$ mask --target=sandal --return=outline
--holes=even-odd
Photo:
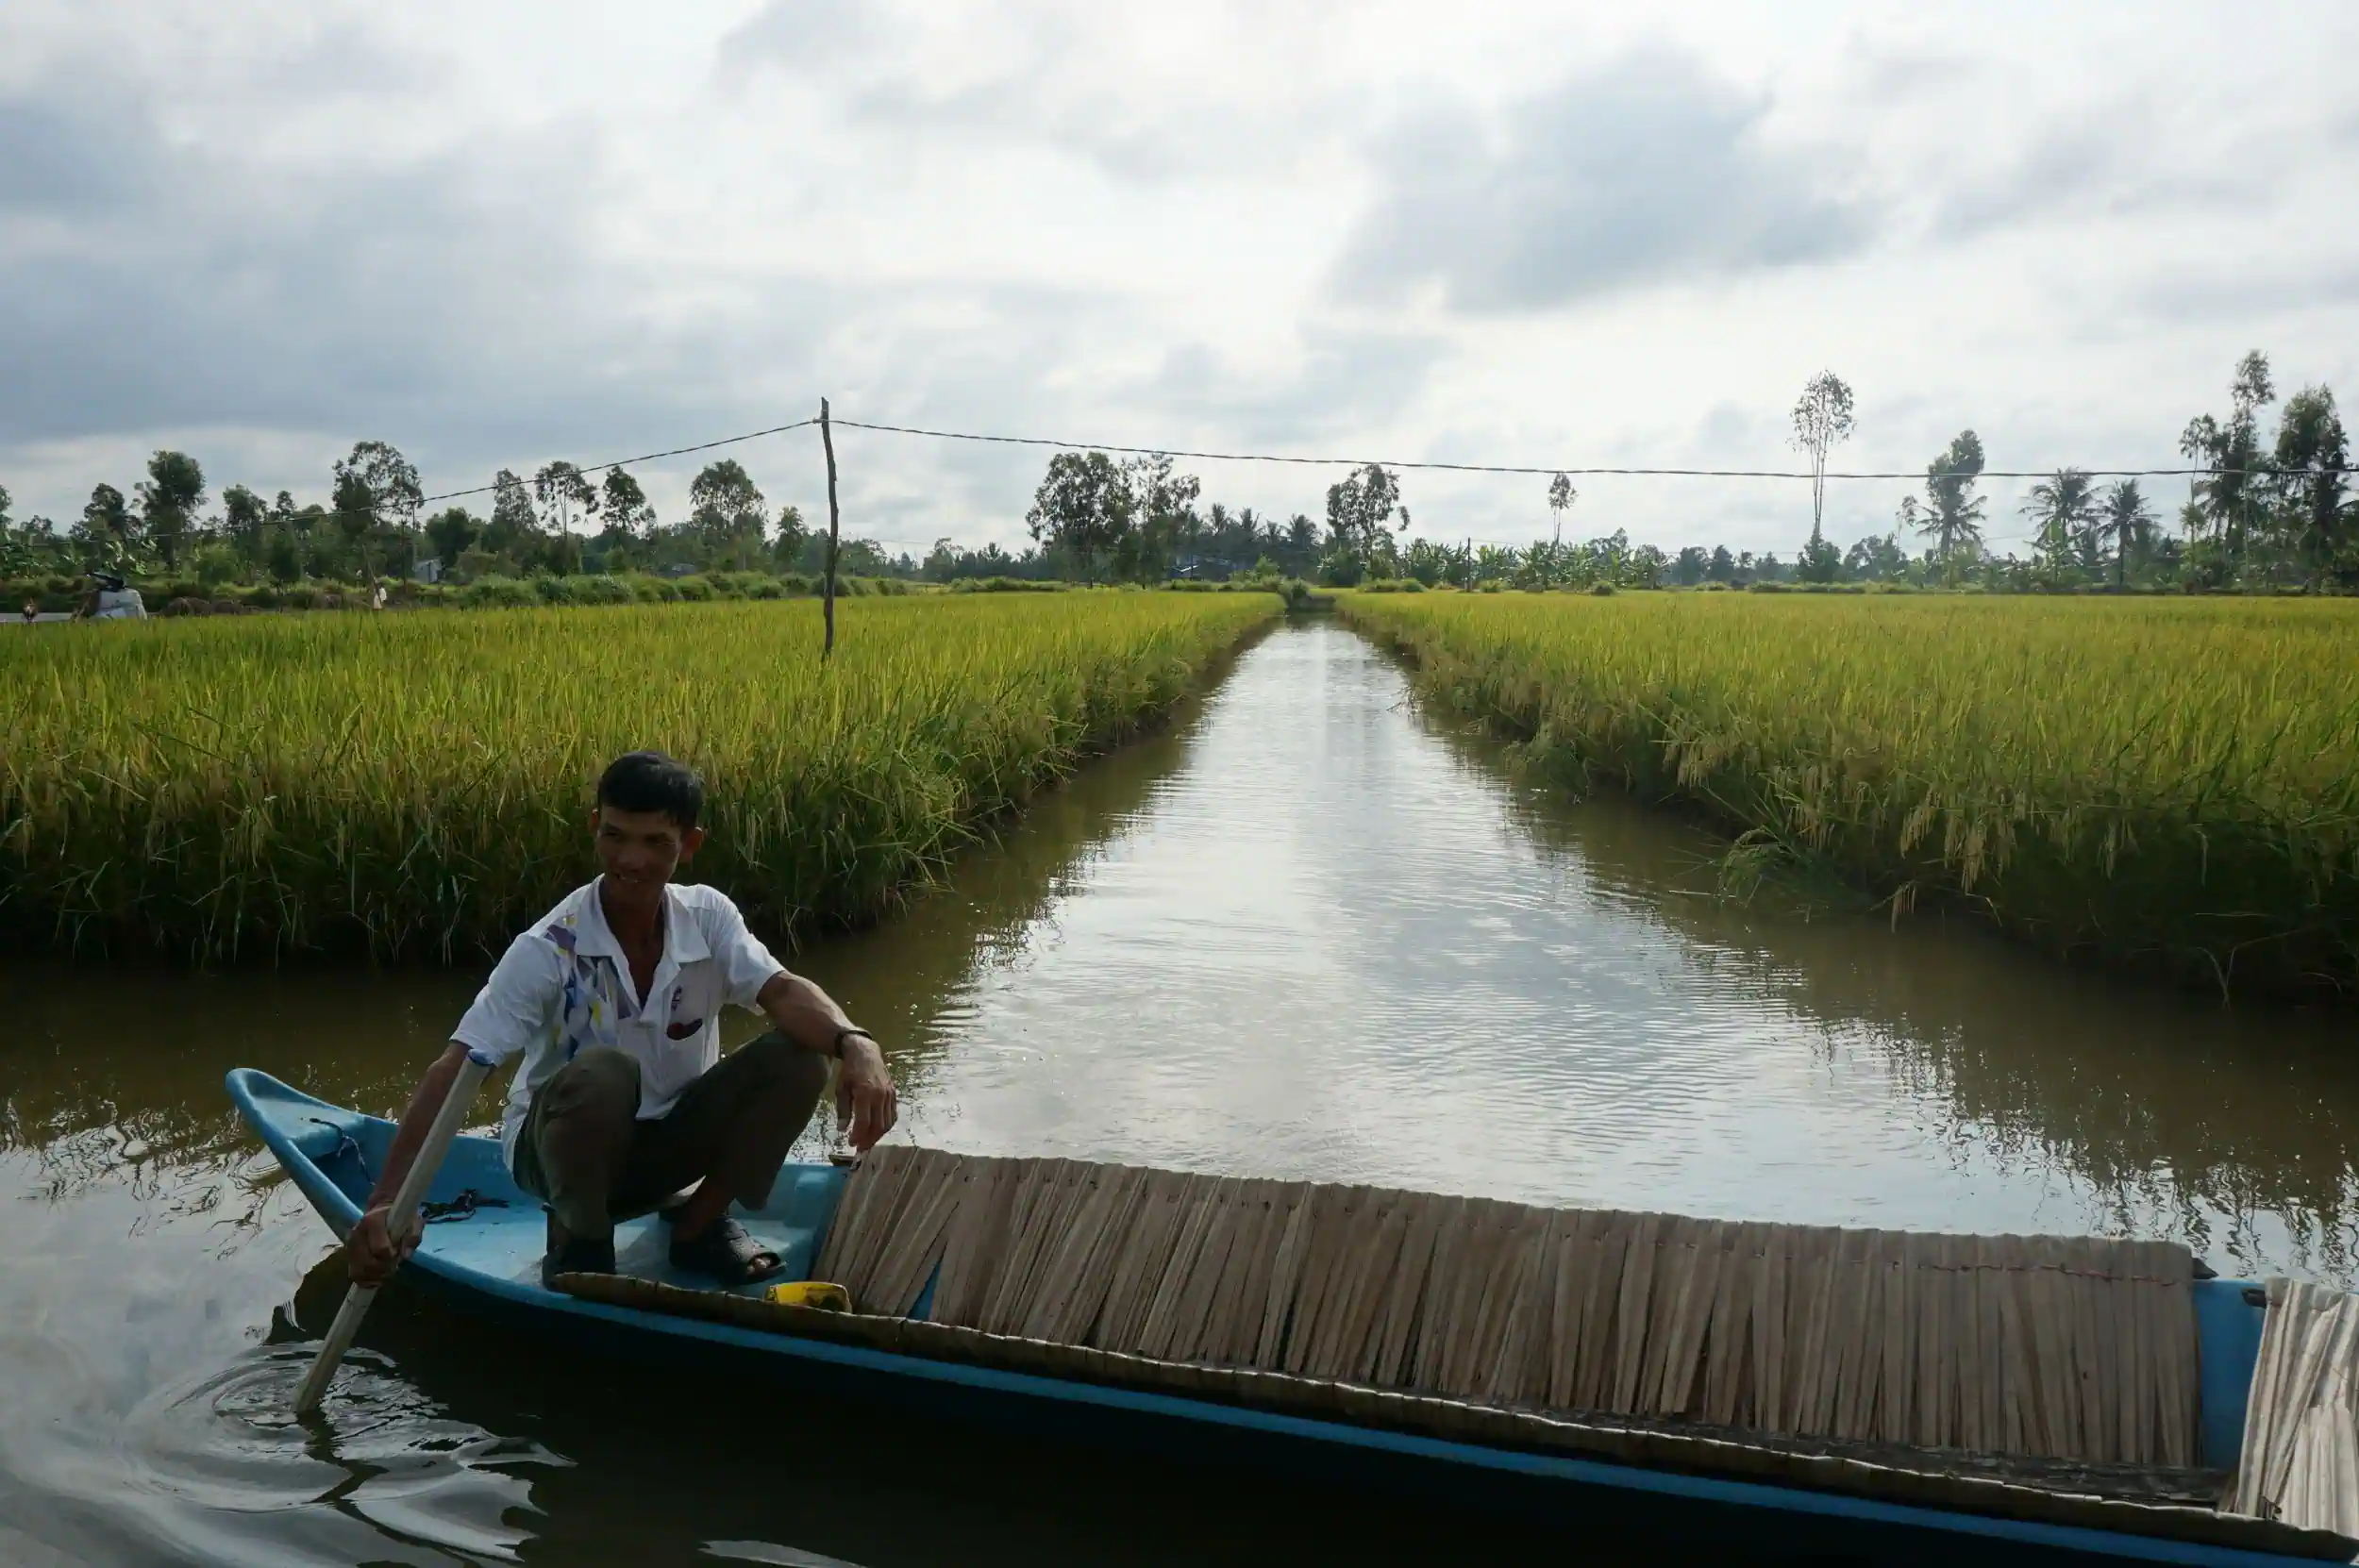
[[[784,1264],[778,1251],[754,1239],[736,1219],[724,1215],[693,1236],[673,1235],[669,1250],[670,1262],[677,1268],[707,1276],[728,1287],[753,1283],[778,1274]]]
[[[602,1239],[569,1238],[551,1245],[544,1255],[542,1266],[542,1279],[544,1288],[554,1289],[553,1281],[560,1275],[577,1273],[616,1274],[617,1270],[616,1253],[611,1237]]]

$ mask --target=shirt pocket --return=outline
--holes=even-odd
[[[678,1043],[690,1043],[707,1030],[722,1004],[722,976],[719,964],[708,959],[690,963],[681,968],[664,1002],[665,1009],[662,1033],[668,1041]]]

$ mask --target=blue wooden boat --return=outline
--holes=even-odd
[[[454,1210],[431,1226],[403,1277],[457,1309],[527,1330],[535,1339],[675,1370],[719,1372],[873,1403],[891,1401],[920,1419],[980,1423],[1000,1442],[1011,1426],[1070,1440],[1433,1495],[1454,1507],[1517,1510],[1558,1542],[1638,1541],[1654,1549],[1767,1560],[1910,1564],[1987,1561],[1995,1551],[2025,1563],[2133,1561],[2235,1566],[2352,1560],[2350,1540],[2189,1507],[2167,1508],[2054,1495],[2028,1510],[2009,1501],[2016,1490],[1882,1485],[1872,1467],[1832,1461],[1772,1480],[1713,1462],[1715,1445],[1669,1450],[1669,1463],[1635,1463],[1496,1443],[1093,1380],[923,1356],[560,1293],[539,1281],[544,1223],[538,1204],[515,1187],[492,1139],[459,1138],[428,1198]],[[352,1226],[393,1133],[391,1123],[312,1098],[257,1070],[236,1069],[226,1084],[238,1110],[340,1237]],[[2235,1465],[2265,1316],[2260,1291],[2235,1280],[2198,1281],[2202,1463],[2217,1471]],[[744,1222],[785,1259],[782,1279],[808,1277],[845,1184],[842,1169],[789,1165],[765,1208]],[[656,1219],[642,1217],[617,1231],[623,1273],[675,1285]]]

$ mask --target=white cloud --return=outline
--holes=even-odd
[[[1970,424],[2001,467],[2167,462],[2186,416],[2216,404],[2237,354],[2270,349],[2288,386],[2359,373],[2359,225],[2347,199],[2359,152],[2359,85],[2344,71],[2359,23],[2334,5],[1681,8],[1348,5],[811,4],[320,6],[15,0],[0,17],[0,475],[25,509],[70,516],[96,479],[126,484],[153,445],[186,445],[215,480],[317,494],[331,459],[361,436],[400,443],[442,490],[557,457],[611,457],[779,423],[831,396],[845,417],[1116,442],[1545,464],[1786,465],[1782,415],[1804,376],[1832,365],[1861,394],[1849,466],[1912,469]],[[850,432],[845,443],[848,525],[901,543],[1017,538],[1040,454]],[[1799,488],[1603,479],[1586,483],[1573,526],[1790,550],[1807,517]],[[1420,529],[1480,539],[1532,538],[1548,522],[1536,482],[1410,475]],[[1320,509],[1318,471],[1202,463],[1208,495],[1280,512]],[[789,435],[739,454],[776,500],[818,501],[816,444]],[[1903,487],[1852,485],[1830,498],[1837,538],[1881,525]],[[678,508],[692,463],[651,474],[658,504]]]
[[[1500,108],[1495,126],[1464,106],[1425,110],[1384,135],[1377,158],[1384,178],[1345,253],[1346,286],[1387,299],[1431,281],[1448,305],[1478,311],[1545,309],[1610,292],[1830,260],[1856,253],[1874,238],[1875,213],[1841,193],[1841,159],[1763,145],[1765,97],[1739,92],[1684,54],[1657,50],[1630,56]]]

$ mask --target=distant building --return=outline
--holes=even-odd
[[[443,564],[439,557],[427,556],[417,560],[413,566],[411,575],[419,582],[428,584],[440,583],[443,570]]]

